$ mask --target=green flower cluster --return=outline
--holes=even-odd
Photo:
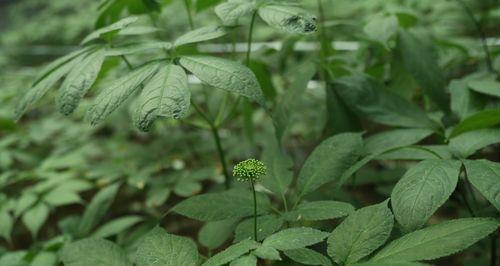
[[[260,178],[261,176],[266,175],[266,171],[267,169],[263,162],[260,161],[255,159],[248,159],[241,162],[240,162],[236,165],[235,166],[233,170],[233,176],[237,178],[238,181],[254,181]]]

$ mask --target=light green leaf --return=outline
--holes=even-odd
[[[413,76],[422,89],[424,93],[428,95],[431,100],[442,110],[449,110],[449,99],[445,90],[446,84],[446,80],[442,70],[439,68],[437,53],[429,43],[424,41],[420,36],[418,37],[411,33],[406,31],[400,31],[398,45],[403,61],[408,72],[413,75]]]
[[[230,262],[238,258],[252,250],[256,249],[259,245],[258,243],[252,240],[245,240],[238,243],[232,245],[223,251],[215,255],[207,260],[202,266],[216,266],[225,264]]]
[[[76,108],[83,97],[88,91],[95,81],[99,73],[105,58],[104,50],[99,50],[97,51],[85,56],[69,73],[61,86],[57,100],[57,103],[61,113],[65,115],[71,114]]]
[[[218,193],[210,193],[191,197],[177,204],[173,209],[175,212],[193,219],[204,221],[211,221],[222,220],[231,218],[235,219],[253,215],[254,211],[253,204],[253,196],[249,191],[236,189]],[[269,200],[266,196],[259,193],[257,197],[257,202],[258,214],[263,214],[269,212]]]
[[[178,236],[169,234],[163,229],[159,227],[156,227],[143,237],[140,243],[139,243],[135,257],[135,263],[139,266],[188,266],[197,265],[198,261],[198,253],[196,245],[193,241],[188,238]]]
[[[25,259],[27,256],[28,251],[14,251],[6,254],[0,257],[0,265],[5,266],[27,266],[30,264]]]
[[[417,160],[436,159],[440,158],[445,159],[451,159],[452,155],[447,145],[413,145],[415,146],[404,147],[393,151],[389,151],[375,157],[378,160]]]
[[[500,129],[481,129],[479,130],[466,132],[455,137],[450,139],[449,146],[453,153],[457,156],[461,158],[466,158],[472,155],[481,149],[489,145],[493,144],[500,143]]]
[[[238,19],[247,15],[253,12],[256,8],[256,4],[254,1],[242,0],[232,0],[220,4],[215,7],[215,12],[218,17],[222,20],[225,25],[235,25],[238,23]]]
[[[378,15],[370,19],[367,24],[363,28],[363,32],[371,39],[377,41],[381,44],[388,49],[388,42],[397,32],[399,26],[397,17],[393,15],[385,16]]]
[[[330,137],[317,146],[305,162],[299,174],[298,181],[298,187],[301,195],[305,195],[317,189],[321,186],[325,184],[339,179],[343,172],[344,172],[357,160],[362,148],[362,142],[361,135],[357,133],[344,133]]]
[[[360,209],[350,215],[338,226],[334,229],[331,235],[328,239],[328,253],[337,263],[348,264],[354,263],[358,261],[371,253],[379,247],[384,244],[389,237],[393,227],[394,219],[390,210],[387,206],[387,200],[379,204],[366,207]]]
[[[258,11],[259,16],[269,25],[275,28],[289,33],[300,34],[310,34],[316,31],[317,28],[316,23],[316,18],[305,10],[296,6],[284,5],[277,5],[271,4],[269,5],[265,5],[259,8]]]
[[[498,221],[490,218],[464,218],[444,222],[413,232],[391,242],[373,257],[372,261],[407,261],[430,260],[453,254],[466,248],[483,238],[497,229],[499,225]]]
[[[336,201],[316,201],[310,202],[301,203],[296,209],[284,214],[284,218],[290,221],[315,221],[322,220],[333,219],[349,215],[351,213],[355,210],[353,206],[347,203]]]
[[[365,138],[365,145],[364,149],[366,154],[379,153],[395,148],[400,147],[408,146],[419,142],[434,133],[429,129],[399,129],[384,131],[380,133],[375,134]]]
[[[274,248],[262,245],[253,251],[253,254],[260,258],[268,260],[281,260],[280,254],[279,251]]]
[[[422,227],[432,215],[441,205],[445,203],[454,190],[457,184],[461,165],[460,161],[444,160],[427,160],[419,163],[408,170],[395,186],[391,195],[391,203],[395,217],[405,230],[412,231]]]
[[[283,219],[274,215],[267,215],[265,216],[261,216],[257,218],[257,240],[260,241],[264,239],[275,232],[281,228],[284,222]],[[235,230],[235,243],[245,239],[254,239],[254,221],[253,217],[247,219],[240,223],[238,225]]]
[[[492,96],[500,97],[500,82],[493,80],[473,80],[469,82],[468,81],[468,86],[474,91],[484,94]]]
[[[387,125],[415,128],[435,128],[438,126],[427,117],[426,113],[421,110],[417,105],[383,88],[381,84],[366,76],[350,76],[335,79],[336,90],[343,101],[361,117],[368,119],[374,122]]]
[[[155,27],[147,26],[131,26],[124,28],[117,33],[120,35],[141,35],[155,33],[161,30],[161,29]]]
[[[11,239],[11,232],[13,227],[14,221],[13,217],[6,211],[1,211],[0,209],[0,237],[3,237],[5,240],[10,241]]]
[[[185,56],[180,59],[179,63],[201,80],[211,86],[231,92],[236,93],[249,98],[257,102],[262,105],[264,105],[264,98],[259,84],[255,76],[251,70],[239,63],[220,58],[208,56]]]
[[[349,266],[429,266],[429,264],[426,264],[417,262],[397,261],[369,261],[367,262],[352,264]]]
[[[267,167],[266,177],[265,175],[261,180],[262,184],[267,188],[276,194],[283,198],[284,198],[289,185],[292,181],[293,177],[293,173],[292,169],[293,165],[293,160],[278,147],[276,141],[271,141],[265,145],[262,156],[262,160]]]
[[[139,17],[133,16],[129,16],[131,17],[124,18],[108,26],[99,29],[91,33],[87,36],[84,39],[81,43],[82,45],[99,38],[103,36],[108,36],[111,34],[117,33],[120,30],[125,28],[129,25],[137,21]]]
[[[311,228],[305,227],[296,227],[282,230],[266,238],[263,243],[264,246],[271,247],[282,251],[287,250],[296,249],[306,247],[315,244],[324,240],[328,235],[328,233]]]
[[[118,46],[111,48],[105,50],[105,56],[118,56],[134,54],[138,53],[149,52],[155,49],[169,50],[174,46],[168,42],[162,42],[156,41],[154,42],[135,43]]]
[[[34,194],[30,192],[26,192],[21,195],[21,196],[17,201],[14,210],[14,217],[19,217],[25,211],[36,203],[38,199],[37,195]]]
[[[330,261],[327,257],[320,253],[316,251],[306,248],[301,248],[299,249],[287,250],[284,252],[286,256],[297,262],[307,265],[317,265],[330,266],[332,265]]]
[[[212,250],[217,248],[221,246],[225,241],[231,237],[237,221],[233,219],[229,219],[225,220],[209,222],[205,223],[198,233],[198,241],[204,246]]]
[[[185,116],[188,110],[190,103],[190,92],[188,87],[187,76],[182,68],[172,64],[161,66],[156,73],[144,87],[138,99],[136,113],[135,111],[134,123],[136,127],[144,131],[148,130],[156,118],[161,116],[163,117],[179,119]]]
[[[450,135],[450,139],[466,132],[491,127],[500,124],[500,109],[492,109],[490,110],[486,110],[478,112],[472,115],[467,117],[456,126],[453,129]]]
[[[136,69],[130,73],[114,81],[96,97],[93,104],[89,109],[87,113],[88,120],[94,125],[100,122],[104,119],[117,108],[133,93],[140,88],[155,74],[158,69],[158,64],[150,63]]]
[[[230,28],[223,26],[204,26],[206,27],[199,28],[188,32],[184,34],[176,39],[173,45],[176,47],[183,45],[192,43],[196,43],[214,39],[221,37],[225,35],[229,32]]]
[[[89,205],[87,206],[78,226],[78,231],[80,236],[87,236],[90,232],[98,223],[105,215],[109,209],[117,193],[119,188],[119,184],[114,184],[103,189],[96,194],[93,198]]]
[[[48,204],[53,207],[57,207],[70,204],[81,203],[82,201],[78,193],[76,193],[72,191],[59,188],[57,188],[52,190],[43,196],[43,200]]]
[[[467,80],[461,79],[463,80],[453,80],[449,83],[448,88],[450,92],[451,96],[451,110],[462,120],[470,115],[480,111],[484,109],[486,103],[481,95],[471,92],[467,85]]]
[[[52,252],[40,252],[34,257],[30,265],[31,266],[57,266],[58,264],[58,258],[56,254]]]
[[[60,254],[60,258],[65,266],[90,266],[88,265],[97,266],[132,266],[132,263],[128,261],[126,252],[117,245],[110,241],[102,239],[88,238],[65,245]]]
[[[35,239],[40,229],[43,225],[49,216],[50,209],[47,205],[41,202],[39,203],[38,203],[33,207],[28,210],[23,214],[22,219],[23,222],[29,230]]]
[[[106,238],[115,235],[124,231],[138,223],[144,219],[139,216],[132,215],[130,216],[126,216],[117,218],[103,225],[96,230],[91,236],[95,238]]]
[[[251,255],[247,255],[235,260],[230,263],[230,266],[256,266],[257,264],[257,259],[255,256]]]
[[[500,163],[490,161],[486,160],[465,160],[464,164],[466,168],[468,178],[475,188],[490,202],[500,211]]]

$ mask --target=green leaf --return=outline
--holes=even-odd
[[[135,43],[118,46],[111,48],[105,50],[105,56],[118,56],[134,54],[138,53],[149,52],[154,49],[169,50],[174,46],[168,42],[161,42],[157,41],[153,42],[149,42],[139,43]]]
[[[130,26],[123,29],[118,32],[118,35],[141,35],[155,33],[161,30],[161,29],[155,27],[147,26]]]
[[[397,17],[393,15],[385,16],[378,15],[370,19],[367,24],[363,27],[363,31],[369,38],[378,42],[388,49],[389,49],[388,41],[396,34],[399,26]]]
[[[259,8],[258,11],[259,16],[269,25],[275,28],[289,33],[300,34],[310,34],[316,31],[317,27],[316,22],[316,18],[303,9],[295,6],[283,5],[277,5],[272,4],[268,5],[265,5]]]
[[[144,87],[138,99],[137,108],[135,113],[134,122],[136,127],[144,131],[148,131],[155,119],[159,116],[178,119],[184,117],[188,110],[190,103],[190,92],[188,86],[187,75],[181,67],[171,64],[160,67],[156,73]]]
[[[102,239],[87,238],[87,239],[80,240],[69,244],[65,246],[60,253],[60,258],[65,266],[87,266],[91,265],[96,266],[132,266],[132,262],[128,261],[126,252],[117,245],[110,241]]]
[[[347,203],[336,201],[316,201],[310,202],[301,203],[296,209],[284,214],[284,218],[290,221],[314,221],[332,219],[338,218],[349,215],[351,213],[355,210],[353,206]]]
[[[407,261],[430,260],[453,254],[466,248],[495,231],[499,225],[498,221],[490,218],[464,218],[444,222],[413,232],[391,242],[373,257],[372,261]]]
[[[259,104],[264,105],[264,98],[259,84],[255,76],[251,70],[239,63],[220,58],[208,56],[185,56],[180,59],[179,63],[201,80],[211,86],[241,95],[249,98],[259,103]]]
[[[55,188],[43,196],[43,200],[48,204],[53,207],[57,207],[65,205],[73,204],[82,202],[82,200],[78,194],[72,191],[59,188]]]
[[[343,101],[361,117],[368,119],[374,122],[387,125],[415,128],[435,128],[438,126],[427,117],[426,113],[421,110],[418,106],[394,93],[383,88],[381,84],[366,76],[349,76],[340,78],[335,80],[336,90]]]
[[[28,110],[28,108],[39,100],[64,76],[70,72],[73,67],[79,63],[81,59],[79,56],[75,58],[75,54],[70,54],[72,56],[66,59],[62,62],[56,67],[45,75],[37,82],[33,86],[20,100],[16,107],[15,115],[16,119],[20,119],[23,114]],[[81,53],[76,53],[76,54],[81,55]]]
[[[99,50],[97,51],[85,56],[69,73],[61,86],[57,100],[57,103],[61,113],[65,115],[71,114],[76,108],[83,97],[88,91],[95,81],[99,73],[105,58],[104,50]]]
[[[277,231],[281,228],[284,222],[283,219],[274,215],[268,215],[264,216],[257,217],[257,240],[260,241]],[[254,239],[254,221],[253,217],[245,220],[238,224],[235,230],[235,241],[237,242],[241,241],[245,239]]]
[[[140,88],[155,74],[158,69],[158,64],[150,63],[136,69],[130,73],[114,81],[96,97],[92,105],[87,112],[87,116],[92,125],[96,125],[103,120],[121,104],[133,93]]]
[[[408,72],[412,74],[417,82],[421,87],[424,93],[428,95],[431,100],[442,110],[449,110],[449,99],[445,90],[446,84],[446,80],[442,70],[440,68],[438,62],[438,57],[432,46],[422,40],[422,38],[416,36],[409,32],[404,31],[400,31],[398,46],[404,63]]]
[[[380,155],[376,156],[376,159],[381,160],[421,160],[442,158],[443,159],[451,159],[452,155],[447,145],[417,145],[413,146],[405,147],[392,151],[389,151]]]
[[[188,32],[177,38],[174,43],[174,48],[182,45],[201,42],[214,39],[221,37],[225,35],[229,32],[231,28],[223,26],[204,26],[206,27],[199,28]]]
[[[252,250],[257,248],[259,245],[258,243],[252,240],[245,240],[238,243],[232,245],[223,251],[215,255],[207,260],[202,266],[216,266],[225,264],[230,262],[236,259]]]
[[[28,210],[23,214],[22,219],[23,222],[29,230],[35,239],[40,229],[46,221],[49,216],[50,209],[47,205],[41,202],[39,203],[38,203],[33,207]]]
[[[367,262],[352,264],[349,266],[429,266],[429,264],[420,263],[416,262],[398,261],[369,261]]]
[[[198,233],[198,240],[200,244],[210,249],[211,250],[215,249],[219,247],[227,241],[232,235],[234,229],[236,225],[236,221],[233,219],[228,219],[226,220],[217,221],[209,222],[205,223]]]
[[[287,190],[293,178],[293,173],[292,169],[293,165],[293,160],[279,148],[276,141],[269,141],[264,147],[262,156],[262,160],[265,164],[267,168],[266,176],[261,179],[261,183],[267,188],[276,194],[284,198]]]
[[[156,227],[143,237],[137,248],[137,251],[135,255],[135,263],[139,266],[154,266],[159,265],[166,266],[197,265],[198,261],[198,253],[196,245],[193,241],[188,238],[178,236],[169,234],[163,229],[159,227]]]
[[[489,145],[493,144],[500,143],[500,129],[481,129],[479,130],[466,132],[462,134],[450,139],[449,144],[450,148],[455,155],[461,158],[466,158],[472,155],[481,149]]]
[[[471,115],[484,109],[486,103],[482,97],[480,97],[481,95],[474,93],[468,88],[466,80],[462,79],[463,80],[452,80],[449,84],[449,89],[451,96],[451,109],[461,120]]]
[[[103,37],[107,37],[111,35],[112,34],[116,33],[120,30],[125,28],[129,25],[137,21],[139,17],[133,16],[129,16],[131,17],[124,18],[108,26],[99,29],[91,33],[87,36],[84,39],[81,43],[82,45],[87,43],[93,40]]]
[[[221,0],[204,0],[202,1],[196,1],[196,11],[199,12],[207,9],[221,2]]]
[[[1,211],[0,209],[0,237],[3,237],[5,240],[10,241],[11,239],[11,232],[13,227],[14,221],[13,217],[6,211]]]
[[[305,195],[317,189],[324,184],[337,180],[357,159],[362,149],[362,142],[361,135],[357,133],[344,133],[330,137],[317,146],[305,162],[299,174],[298,181],[298,186],[301,196]]]
[[[328,240],[328,253],[337,263],[350,264],[358,261],[371,253],[379,247],[384,244],[390,235],[393,226],[394,220],[393,216],[390,210],[387,206],[387,200],[379,204],[366,207],[360,209],[350,215],[338,226],[334,229]]]
[[[28,192],[26,192],[21,195],[21,197],[17,200],[16,205],[14,211],[14,217],[18,217],[37,202],[38,198],[34,193]]]
[[[174,207],[173,211],[190,218],[205,221],[214,221],[227,219],[231,218],[235,219],[253,215],[254,211],[253,204],[253,196],[249,191],[236,189],[218,193],[210,193],[191,197],[181,202]],[[266,196],[259,193],[257,197],[257,202],[258,214],[263,214],[269,212],[269,200]]]
[[[467,117],[456,126],[453,129],[450,135],[450,139],[466,132],[491,127],[500,124],[500,109],[492,109],[488,110],[481,111]]]
[[[297,262],[307,265],[317,265],[330,266],[332,265],[330,261],[327,257],[320,253],[316,251],[306,248],[301,248],[299,249],[287,250],[284,252],[286,256]]]
[[[84,236],[88,235],[91,231],[107,213],[117,193],[119,188],[119,184],[115,184],[105,188],[100,191],[94,196],[92,200],[86,208],[81,219],[78,227],[78,231],[80,236]]]
[[[460,161],[444,160],[427,160],[419,163],[408,170],[395,186],[391,194],[391,203],[395,217],[405,230],[412,231],[422,227],[437,209],[444,204],[455,189],[457,183],[461,165]]]
[[[230,266],[257,266],[257,259],[255,256],[251,255],[247,255],[237,259],[230,263]]]
[[[264,246],[271,247],[282,251],[296,249],[301,248],[315,244],[324,240],[328,235],[328,233],[311,228],[305,227],[296,227],[282,230],[266,238],[263,243]]]
[[[0,257],[0,265],[5,266],[27,266],[30,264],[25,259],[27,256],[27,251],[12,251]]]
[[[57,266],[58,264],[58,258],[56,254],[52,252],[40,252],[34,257],[30,265],[31,266]]]
[[[482,159],[484,160],[467,160],[463,162],[466,168],[468,178],[475,188],[490,202],[500,211],[500,163],[490,161]]]
[[[215,7],[215,11],[216,15],[220,18],[225,25],[235,25],[238,23],[238,19],[247,15],[253,12],[256,8],[256,4],[254,1],[240,0],[231,0],[233,1],[228,1],[220,4]]]
[[[408,146],[419,142],[434,133],[429,129],[416,129],[399,129],[384,131],[380,133],[375,134],[365,138],[365,145],[364,149],[366,154],[379,153],[395,148],[400,147]]]
[[[500,97],[500,82],[498,82],[494,80],[473,80],[469,82],[468,81],[468,86],[474,91],[484,94],[492,96]]]
[[[281,260],[280,254],[279,251],[271,247],[261,245],[256,249],[253,252],[253,254],[260,258],[268,260]]]
[[[130,215],[132,216],[126,216],[117,218],[103,225],[96,230],[91,236],[95,238],[107,238],[107,237],[115,235],[124,231],[138,223],[144,219],[140,216]]]

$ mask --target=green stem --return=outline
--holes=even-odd
[[[249,66],[250,62],[250,57],[252,44],[253,30],[257,13],[257,11],[254,11],[252,15],[248,36],[247,44],[246,61],[246,66]]]
[[[121,57],[123,60],[127,65],[130,70],[134,69],[133,68],[133,67],[126,57],[123,55],[121,55]]]
[[[490,52],[487,43],[486,36],[485,32],[484,32],[481,24],[475,17],[472,10],[470,8],[463,0],[456,0],[459,5],[461,6],[473,23],[476,29],[477,33],[480,38],[483,50],[484,50],[487,65],[488,69],[491,73],[495,73],[495,72],[492,61]]]
[[[254,182],[253,180],[250,180],[251,187],[253,192],[254,208],[254,240],[257,241],[258,241],[257,234],[257,202],[256,193],[255,189]]]
[[[191,12],[191,5],[189,1],[191,0],[184,0],[184,5],[185,3],[186,10],[188,17],[188,19],[191,31],[192,30],[194,30],[194,24]]]

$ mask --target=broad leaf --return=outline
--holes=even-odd
[[[159,265],[166,266],[184,266],[197,265],[198,261],[198,253],[196,245],[193,241],[188,238],[169,234],[163,229],[159,227],[156,227],[144,236],[138,245],[135,257],[135,263],[139,266],[155,266]]]
[[[292,169],[293,165],[293,160],[278,147],[276,141],[270,141],[272,142],[265,144],[262,156],[262,161],[266,164],[267,168],[266,176],[261,179],[262,184],[267,188],[282,198],[284,198],[287,191],[288,187],[292,181],[293,177],[293,173]]]
[[[99,38],[104,36],[108,36],[112,34],[116,33],[120,30],[137,21],[139,17],[132,16],[120,20],[108,26],[99,29],[91,33],[87,36],[84,39],[81,43],[81,44],[85,44],[91,41]]]
[[[468,160],[463,162],[466,168],[468,178],[477,190],[490,202],[500,211],[500,163],[490,161],[486,160]]]
[[[300,172],[298,179],[298,187],[301,195],[305,195],[317,189],[321,186],[325,184],[339,179],[344,172],[356,161],[361,151],[362,145],[361,135],[356,133],[343,133],[331,137],[325,140],[318,146],[314,150],[305,162]]]
[[[284,214],[285,219],[292,221],[315,221],[320,220],[333,219],[349,215],[351,213],[354,211],[354,207],[347,203],[336,201],[315,201],[309,202],[301,203],[296,209]]]
[[[282,226],[284,222],[282,218],[274,215],[268,215],[264,216],[257,217],[257,240],[259,241],[264,239],[275,232],[279,230]],[[245,220],[238,224],[235,230],[235,241],[237,242],[246,239],[254,239],[254,221],[253,217]]]
[[[177,38],[173,44],[176,47],[183,45],[192,43],[196,43],[208,40],[216,39],[225,35],[229,32],[230,28],[223,26],[204,26],[206,27],[199,28],[188,32]]]
[[[328,239],[328,253],[337,263],[348,264],[355,263],[372,252],[385,243],[391,233],[394,221],[393,215],[387,205],[387,200],[379,204],[366,207],[360,209],[350,215],[338,226],[334,229],[331,235]]]
[[[393,15],[387,16],[379,16],[372,17],[369,21],[363,28],[363,31],[369,38],[378,42],[388,49],[389,49],[388,41],[396,34],[399,27],[397,17]]]
[[[257,266],[257,259],[255,256],[251,255],[248,255],[244,256],[231,262],[229,266]]]
[[[11,236],[11,231],[13,227],[14,221],[13,217],[11,216],[9,212],[0,210],[0,237],[2,237],[6,240],[10,241],[11,239],[10,234]]]
[[[216,266],[225,264],[234,260],[254,249],[256,249],[259,245],[258,243],[252,240],[244,240],[244,241],[234,244],[223,251],[215,255],[207,260],[202,266]]]
[[[231,218],[235,219],[253,215],[254,211],[253,204],[253,196],[249,191],[243,190],[230,190],[230,191],[215,193],[210,193],[191,197],[177,204],[173,209],[176,212],[182,215],[195,219],[203,221],[214,221],[227,219]],[[259,193],[257,198],[258,214],[268,213],[269,208],[269,199],[265,196]]]
[[[491,127],[500,124],[500,109],[492,109],[490,110],[486,110],[478,112],[472,115],[467,117],[456,126],[452,131],[450,135],[450,139],[466,132]]]
[[[117,218],[103,225],[96,230],[92,235],[92,237],[99,238],[107,238],[107,237],[115,235],[122,232],[138,223],[144,219],[140,216],[136,216],[132,215],[130,216],[126,216]]]
[[[105,215],[108,211],[119,189],[119,185],[115,184],[105,188],[100,191],[94,196],[92,200],[86,208],[84,213],[81,219],[78,227],[78,231],[80,236],[86,236],[97,224]]]
[[[110,48],[105,51],[106,56],[118,56],[134,54],[139,53],[149,52],[155,49],[169,50],[174,46],[168,42],[154,42],[148,41],[150,42],[136,43],[128,44],[114,47]]]
[[[180,59],[180,64],[204,82],[211,86],[241,95],[249,98],[263,105],[264,101],[263,95],[259,84],[254,74],[246,67],[236,62],[220,58],[208,56],[185,56]]]
[[[497,229],[499,225],[498,221],[490,218],[464,218],[444,222],[413,232],[391,242],[373,257],[372,261],[407,261],[430,260],[453,254],[466,248],[483,238]]]
[[[256,4],[254,1],[242,0],[233,0],[220,4],[215,7],[215,12],[218,17],[222,20],[225,25],[235,25],[238,23],[238,19],[247,15],[253,12],[256,8]]]
[[[451,95],[451,110],[462,120],[467,117],[471,115],[484,109],[486,104],[482,96],[472,92],[467,85],[467,79],[463,79],[461,80],[452,80],[449,84],[448,89]]]
[[[299,249],[287,250],[284,252],[286,256],[297,262],[307,265],[319,265],[328,266],[332,265],[330,261],[327,257],[320,253],[316,251],[306,248],[301,248]]]
[[[280,5],[268,4],[270,5],[265,5],[259,8],[258,11],[259,16],[269,25],[275,28],[289,33],[302,34],[309,34],[315,32],[317,27],[316,22],[316,18],[303,9],[295,6],[284,5]]]
[[[484,94],[492,96],[500,97],[500,82],[493,80],[474,80],[469,82],[468,81],[468,86],[474,91]]]
[[[262,245],[253,251],[253,254],[260,258],[268,260],[281,260],[280,254],[279,251],[274,248]]]
[[[71,243],[65,246],[60,253],[60,258],[65,266],[90,266],[88,265],[97,266],[132,266],[132,262],[128,261],[126,252],[118,246],[112,242],[104,239],[88,238]]]
[[[380,133],[370,136],[365,139],[365,145],[364,149],[366,154],[377,153],[389,150],[394,148],[408,146],[419,142],[433,133],[433,131],[429,129],[396,129],[394,130],[384,131]]]
[[[138,99],[134,120],[136,127],[144,131],[148,130],[154,121],[159,116],[178,119],[184,117],[188,110],[190,103],[190,92],[188,87],[187,76],[182,68],[172,64],[161,66],[156,73],[144,87]]]
[[[28,210],[23,214],[22,219],[23,222],[29,230],[35,239],[40,229],[46,221],[49,215],[50,210],[48,206],[44,203],[43,202],[39,202],[33,207]]]
[[[394,93],[384,89],[381,84],[371,78],[364,76],[351,76],[339,78],[335,80],[336,90],[344,102],[360,116],[378,123],[392,126],[428,128],[432,129],[437,127],[418,106]]]
[[[500,129],[481,129],[467,132],[450,139],[449,144],[450,149],[452,150],[454,154],[461,158],[466,158],[472,155],[481,149],[489,145],[493,144],[500,143]]]
[[[84,58],[71,70],[61,86],[57,102],[61,113],[67,115],[71,114],[76,108],[83,97],[88,91],[95,81],[99,73],[105,58],[104,54],[104,50],[99,50],[88,55]]]
[[[460,161],[444,160],[426,160],[409,169],[395,186],[391,195],[391,203],[395,217],[405,230],[412,231],[422,227],[437,209],[444,204],[455,189],[457,183],[461,165]]]
[[[293,228],[285,229],[266,238],[263,243],[264,246],[271,247],[282,251],[296,249],[306,247],[315,244],[324,240],[328,235],[328,233],[311,228],[307,227],[297,227]]]
[[[130,73],[114,81],[110,84],[97,96],[92,105],[87,112],[87,116],[92,125],[96,125],[103,120],[117,108],[133,93],[140,88],[155,74],[158,69],[158,64],[151,63],[137,69]]]
[[[219,247],[231,237],[237,221],[234,219],[226,219],[228,220],[214,221],[205,223],[198,233],[198,240],[200,244],[210,249],[215,249]]]

